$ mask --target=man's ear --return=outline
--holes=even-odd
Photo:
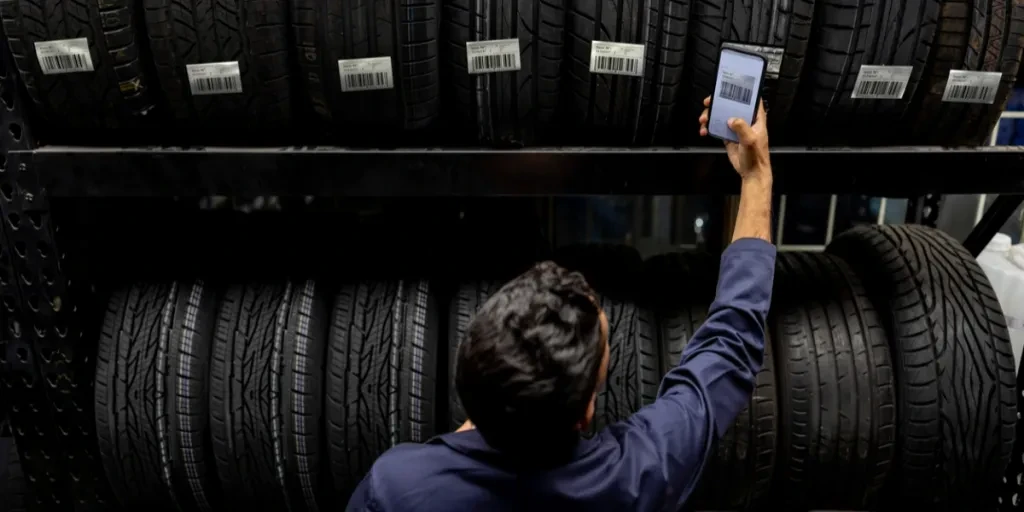
[[[596,402],[597,392],[595,391],[588,405],[587,410],[584,416],[577,425],[578,430],[582,432],[588,429],[593,420],[596,410]]]

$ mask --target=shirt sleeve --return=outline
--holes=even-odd
[[[690,495],[703,468],[715,435],[721,436],[749,401],[753,391],[755,378],[763,363],[766,322],[770,304],[774,274],[776,250],[770,243],[759,239],[741,239],[734,242],[723,252],[717,292],[706,319],[685,348],[677,365],[663,378],[656,401],[638,412],[628,420],[609,429],[621,446],[620,474],[628,491],[647,505],[644,509],[678,508]]]
[[[351,496],[346,508],[346,512],[383,512],[383,508],[376,499],[373,493],[372,481],[373,471],[372,468],[357,487]]]

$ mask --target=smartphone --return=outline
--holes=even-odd
[[[738,136],[727,126],[727,120],[734,117],[743,119],[750,124],[754,123],[758,104],[761,97],[761,88],[767,65],[766,59],[759,55],[727,47],[721,49],[716,74],[715,90],[712,96],[708,124],[708,134],[714,137],[738,143]]]

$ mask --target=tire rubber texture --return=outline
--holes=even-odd
[[[208,438],[208,370],[216,297],[212,288],[201,281],[161,284],[137,284],[114,293],[108,305],[98,346],[95,386],[95,418],[102,463],[117,500],[126,508],[146,508],[156,510],[214,510],[220,503],[215,472],[207,463],[211,454]]]
[[[289,10],[286,0],[142,0],[152,56],[163,97],[171,116],[175,119],[212,122],[237,122],[236,128],[251,122],[278,124],[290,117],[290,96],[288,20]],[[243,92],[239,94],[192,95],[186,69],[186,65],[238,61]]]
[[[31,496],[29,487],[23,471],[16,445],[11,438],[9,443],[7,465],[4,474],[0,474],[0,512],[26,512]]]
[[[221,302],[214,343],[211,376],[212,385],[210,415],[214,452],[226,498],[239,506],[259,506],[271,509],[315,510],[327,507],[329,483],[323,470],[324,436],[322,432],[323,367],[327,330],[327,304],[314,281],[230,286]]]
[[[319,115],[333,121],[357,134],[370,128],[401,130],[412,130],[427,127],[438,117],[440,108],[439,30],[440,0],[370,0],[359,2],[344,0],[292,0],[293,31],[304,93]],[[390,57],[394,88],[372,91],[342,92],[338,60]]]
[[[429,283],[425,281],[373,282],[342,286],[335,300],[328,358],[327,393],[327,424],[330,464],[335,488],[346,500],[378,457],[398,442],[423,442],[436,435],[436,358],[440,327],[439,309]]]
[[[564,47],[565,0],[488,0],[481,2],[470,0],[445,0],[446,63],[453,88],[455,107],[466,125],[473,127],[479,141],[504,145],[533,144],[551,128],[560,98],[561,76]],[[520,42],[520,71],[468,75],[466,42],[517,38]]]
[[[152,86],[153,82],[144,67],[138,38],[142,37],[132,22],[140,18],[135,11],[135,3],[129,0],[116,0],[100,2],[85,0],[16,0],[0,3],[4,31],[26,91],[46,119],[75,127],[95,126],[99,128],[116,129],[124,123],[149,112],[153,108]],[[94,71],[49,75],[43,75],[34,45],[38,42],[87,37]]]
[[[620,144],[647,144],[659,139],[671,123],[679,87],[683,80],[683,59],[686,49],[686,36],[690,15],[690,0],[569,0],[568,27],[568,76],[566,85],[571,118],[580,132],[578,138],[588,143],[600,142]],[[591,48],[593,40],[645,45],[644,78],[590,73]]]
[[[926,68],[918,94],[920,101],[913,115],[915,142],[926,144],[980,144],[985,141],[1006,106],[1018,72],[1024,40],[1024,2],[1017,1],[995,2],[984,0],[948,0],[943,2],[935,45]],[[1002,77],[992,105],[946,102],[942,101],[951,69],[996,72],[1002,72]]]
[[[843,510],[873,510],[878,504],[880,493],[894,456],[896,435],[893,373],[886,332],[860,281],[843,261],[833,255],[806,253],[779,253],[771,323],[771,334],[776,343],[776,372],[779,391],[779,453],[775,489],[788,510],[806,510],[806,507]]]
[[[763,369],[758,373],[751,404],[740,413],[733,425],[722,438],[716,440],[715,450],[703,470],[700,483],[688,503],[694,510],[747,510],[754,506],[767,492],[771,484],[776,453],[777,416],[775,380],[771,341],[766,339]],[[662,365],[660,374],[664,374],[679,364],[683,350],[706,318],[709,307],[714,298],[718,263],[709,253],[670,253],[651,258],[646,264],[648,288],[655,301]]]
[[[843,0],[817,0],[815,26],[805,68],[808,79],[801,81],[800,126],[806,140],[816,143],[835,143],[844,145],[876,143],[892,144],[908,138],[900,129],[918,86],[934,40],[941,0],[879,0],[871,3],[861,2],[855,7]],[[851,96],[861,65],[913,66],[913,70],[901,100],[854,100]]]
[[[461,285],[452,299],[449,309],[448,338],[448,396],[449,402],[450,430],[455,431],[467,420],[466,414],[461,404],[455,385],[455,380],[458,349],[467,334],[469,324],[481,305],[493,294],[500,289],[502,283],[495,281],[478,281]]]
[[[900,441],[892,497],[886,497],[887,504],[897,507],[923,503],[936,510],[974,510],[995,499],[1013,446],[1016,411],[1014,361],[1005,321],[993,289],[975,259],[955,239],[940,231],[919,226],[860,226],[841,234],[829,244],[827,251],[842,257],[857,271],[887,324],[896,371]]]
[[[783,47],[784,51],[779,71],[779,79],[764,80],[762,96],[766,107],[770,112],[768,118],[770,123],[769,132],[780,137],[786,132],[775,128],[783,126],[795,101],[808,47],[815,4],[814,0],[783,0],[776,2],[753,2],[738,0],[695,0],[689,48],[689,93],[686,97],[688,107],[686,122],[693,122],[703,109],[703,99],[713,94],[721,46],[725,42]]]

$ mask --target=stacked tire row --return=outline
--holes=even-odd
[[[474,139],[488,145],[693,143],[701,100],[712,92],[719,50],[723,43],[754,45],[773,55],[765,90],[774,140],[788,143],[885,144],[978,144],[987,136],[1005,105],[1017,73],[1024,41],[1024,2],[985,0],[789,0],[777,2],[743,2],[739,0],[491,0],[479,3],[466,0],[297,0],[221,1],[119,0],[97,4],[78,0],[9,0],[0,5],[5,34],[28,94],[47,119],[76,127],[165,126],[167,119],[188,122],[192,128],[259,133],[284,125],[307,127],[307,113],[331,124],[340,144],[463,143]],[[862,65],[911,66],[900,99],[852,99]],[[635,76],[592,72],[591,58],[594,41],[642,45]],[[504,57],[518,57],[518,70],[506,63],[500,72],[470,74],[467,44],[510,39],[518,41]],[[951,70],[1001,72],[1001,80],[962,87],[960,100],[992,99],[991,104],[944,101]],[[237,75],[199,78],[190,67],[223,62],[237,68]],[[455,124],[438,139],[432,127],[443,119]]]
[[[467,282],[444,294],[428,281],[365,282],[328,287],[310,280],[217,287],[193,281],[134,285],[111,296],[99,345],[95,389],[97,429],[103,468],[118,500],[126,509],[203,510],[262,505],[299,511],[339,508],[379,455],[400,442],[420,442],[457,427],[466,419],[451,384],[457,348],[476,309],[498,288],[499,282]],[[1013,361],[1004,320],[989,283],[972,257],[947,235],[926,228],[870,226],[837,236],[826,254],[780,253],[764,359],[749,406],[719,440],[690,503],[697,510],[819,509],[870,510],[883,506],[899,510],[921,508],[956,511],[992,509],[1013,444],[1016,407]],[[610,323],[610,360],[607,384],[598,397],[594,430],[627,417],[655,399],[660,376],[674,365],[704,319],[715,289],[716,258],[701,254],[670,254],[643,261],[630,248],[594,246],[565,250],[555,259],[583,273],[597,290]]]

